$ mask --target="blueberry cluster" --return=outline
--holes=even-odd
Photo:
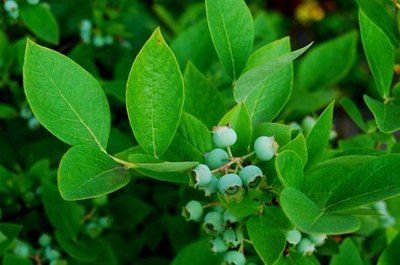
[[[102,46],[112,45],[114,42],[114,38],[110,35],[102,35],[104,34],[98,30],[100,29],[94,29],[91,21],[87,19],[85,19],[81,21],[80,26],[80,33],[81,39],[84,43],[88,44],[92,43],[95,47],[104,47]]]
[[[205,154],[205,164],[199,164],[193,170],[191,181],[195,188],[205,191],[206,197],[218,192],[224,196],[229,201],[234,200],[238,201],[242,198],[245,190],[252,194],[262,191],[266,184],[265,177],[261,169],[255,165],[250,165],[244,166],[243,162],[255,154],[260,161],[270,161],[277,152],[278,146],[273,137],[261,136],[256,139],[254,145],[254,151],[243,157],[233,157],[230,147],[235,144],[237,140],[237,134],[229,125],[221,126],[215,127],[213,131],[213,141],[216,148]]]
[[[19,17],[19,7],[18,3],[14,0],[8,0],[4,1],[4,9],[8,14],[11,18],[16,19]],[[27,0],[27,3],[32,5],[36,5],[41,1],[39,0]]]
[[[240,201],[246,193],[252,198],[257,198],[257,195],[264,194],[264,190],[267,186],[266,178],[260,167],[248,163],[245,165],[246,160],[255,155],[258,161],[267,161],[272,159],[277,152],[278,146],[273,137],[263,136],[257,138],[254,143],[254,151],[242,157],[234,157],[230,148],[237,142],[237,134],[230,125],[214,127],[213,132],[213,143],[216,148],[205,154],[205,160],[204,164],[200,164],[195,167],[191,178],[191,184],[196,188],[203,191],[207,197],[213,194],[219,194],[226,202],[236,201]],[[225,253],[224,258],[224,264],[235,265],[242,265],[246,264],[246,259],[244,255],[243,247],[245,240],[243,234],[242,225],[239,219],[228,209],[223,207],[217,202],[218,206],[214,206],[212,210],[205,214],[203,210],[207,208],[211,205],[202,205],[199,201],[192,200],[187,203],[182,212],[187,221],[194,221],[198,222],[202,221],[205,232],[211,236],[211,250],[215,253]]]
[[[286,238],[287,242],[295,247],[296,247],[297,251],[304,255],[310,255],[315,251],[316,247],[322,246],[324,244],[327,237],[325,234],[314,234],[308,235],[303,237],[300,231],[299,231],[295,229],[291,230],[286,233]]]

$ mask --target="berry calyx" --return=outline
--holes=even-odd
[[[200,186],[200,187],[204,187],[208,185],[212,180],[212,175],[211,171],[208,166],[203,164],[199,164],[193,169],[194,177],[194,178],[196,182],[195,187]]]
[[[212,233],[221,233],[224,229],[223,225],[223,221],[221,213],[213,211],[214,212],[210,212],[205,216],[204,221],[204,225],[206,229],[207,232]]]
[[[238,218],[232,214],[230,210],[228,209],[226,209],[223,214],[223,219],[225,223],[229,226],[231,226],[238,222],[239,222],[239,218]]]
[[[211,250],[215,253],[223,253],[227,251],[229,247],[227,243],[223,240],[221,236],[218,236],[210,240],[211,246]]]
[[[315,246],[311,240],[307,238],[303,238],[300,242],[297,247],[297,250],[304,255],[308,255],[312,254],[315,250]]]
[[[212,176],[211,182],[207,185],[201,188],[204,190],[205,194],[206,197],[210,196],[218,191],[218,178],[213,175]]]
[[[229,228],[225,230],[223,234],[223,238],[227,244],[231,247],[235,247],[239,246],[243,239],[243,234],[241,230],[237,228]]]
[[[189,221],[200,221],[201,218],[203,214],[203,208],[200,202],[199,202],[195,200],[190,200],[182,210],[182,214],[188,222]]]
[[[235,131],[229,126],[231,125],[226,125],[224,126],[217,126],[213,128],[213,141],[215,146],[223,148],[229,147],[235,144],[237,140],[237,135]]]
[[[327,238],[328,237],[324,234],[313,234],[309,236],[309,238],[315,246],[322,246],[325,242],[325,241]]]
[[[257,187],[260,183],[262,176],[263,178],[263,173],[261,169],[257,166],[253,165],[250,165],[245,167],[240,171],[239,175],[243,182],[246,187],[251,188]]]
[[[205,162],[211,169],[215,169],[220,167],[227,163],[229,161],[229,157],[228,153],[224,150],[219,148],[215,148],[217,149],[214,149],[210,152],[205,154]]]
[[[278,148],[278,144],[275,142],[274,137],[261,136],[256,139],[256,140],[254,144],[254,149],[257,156],[260,160],[264,161],[268,161],[272,159],[273,157],[277,152]]]
[[[245,265],[246,263],[246,259],[243,253],[242,253],[238,251],[230,251],[226,253],[224,257],[224,264],[227,265]]]

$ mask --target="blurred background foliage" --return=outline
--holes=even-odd
[[[160,26],[167,41],[175,53],[183,71],[189,61],[218,86],[227,109],[234,105],[229,80],[215,53],[207,26],[203,1],[160,0],[156,1],[112,0],[60,0],[34,1],[16,0],[17,7],[8,4],[6,0],[0,12],[0,254],[4,265],[27,264],[169,264],[181,249],[199,238],[202,233],[200,227],[184,221],[180,214],[180,209],[188,199],[203,197],[194,190],[185,187],[138,177],[122,190],[105,197],[87,201],[69,202],[61,200],[56,184],[57,165],[67,147],[42,128],[32,114],[24,96],[22,80],[22,69],[26,38],[30,38],[42,44],[65,54],[82,66],[100,81],[111,103],[112,115],[112,128],[109,146],[110,153],[117,153],[136,145],[130,129],[124,105],[126,79],[135,56],[156,27]],[[314,41],[312,49],[295,63],[294,86],[292,98],[276,121],[301,123],[304,117],[315,115],[333,99],[349,97],[357,104],[367,118],[372,118],[362,100],[362,94],[377,95],[359,39],[357,18],[358,10],[356,2],[347,0],[252,0],[247,2],[254,16],[257,48],[285,36],[290,36],[293,50]],[[376,132],[375,124],[369,123],[363,134],[350,120],[338,103],[335,115],[337,138],[331,143],[341,151],[354,147],[374,147],[377,143],[387,145],[394,150],[399,149],[393,136]],[[371,263],[386,245],[387,221],[366,216],[362,233],[370,239],[364,242],[366,264]],[[330,246],[317,254],[320,259],[338,252],[338,246],[332,241]],[[393,199],[387,204],[394,219],[400,217],[400,210]]]

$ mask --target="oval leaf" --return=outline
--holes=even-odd
[[[134,61],[128,80],[126,101],[129,120],[134,134],[141,147],[147,152],[155,157],[160,157],[167,149],[172,141],[178,127],[183,107],[184,99],[183,79],[177,62],[174,55],[163,38],[159,29],[156,29],[144,46]]]

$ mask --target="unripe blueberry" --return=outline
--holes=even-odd
[[[389,213],[387,209],[387,205],[386,205],[385,201],[378,201],[380,202],[376,202],[373,206],[380,215],[388,215]]]
[[[45,250],[45,257],[49,260],[55,260],[59,258],[60,257],[60,253],[56,250],[51,248],[52,247],[46,247]]]
[[[211,171],[208,166],[203,164],[199,164],[193,169],[193,173],[195,181],[196,181],[195,187],[200,186],[200,187],[204,187],[211,183],[212,179],[212,175]]]
[[[243,182],[246,187],[252,188],[257,187],[260,183],[261,177],[262,179],[263,174],[262,170],[258,167],[254,165],[250,165],[245,167],[240,171],[239,175]]]
[[[246,259],[243,253],[242,253],[238,251],[230,251],[226,253],[224,257],[224,264],[227,265],[245,265],[246,263]]]
[[[396,222],[396,218],[392,217],[394,216],[387,215],[385,216],[381,216],[380,219],[380,223],[382,228],[387,228],[395,224]]]
[[[36,5],[41,1],[39,0],[27,0],[27,4],[28,3],[32,5]]]
[[[85,19],[81,21],[80,26],[80,30],[84,32],[90,32],[92,28],[92,22],[90,20],[86,19]]]
[[[225,223],[227,223],[228,226],[230,226],[238,222],[239,220],[239,218],[238,218],[232,214],[230,210],[228,209],[226,209],[223,214],[223,219]]]
[[[303,128],[306,134],[311,131],[311,130],[314,126],[316,124],[316,120],[314,118],[310,116],[306,116],[303,120],[302,123]]]
[[[30,245],[22,241],[17,240],[15,245],[14,252],[17,255],[21,257],[28,258],[30,254],[31,249]]]
[[[226,126],[218,126],[214,127],[213,132],[213,140],[214,144],[216,147],[225,148],[234,145],[237,139],[237,135],[235,131],[228,125],[224,125]]]
[[[302,237],[301,233],[296,229],[294,229],[292,230],[287,232],[286,235],[286,239],[289,243],[293,245],[297,245],[300,241]]]
[[[103,228],[107,228],[111,226],[112,222],[112,218],[109,216],[106,216],[99,218],[98,222],[101,227]]]
[[[92,239],[96,238],[102,233],[103,229],[100,225],[92,221],[88,223],[85,228],[86,230],[87,235],[89,235]]]
[[[204,190],[205,194],[207,197],[211,195],[212,194],[216,193],[218,190],[218,178],[213,175],[212,174],[212,178],[210,183],[206,186],[202,188]]]
[[[327,238],[328,237],[324,234],[313,234],[309,236],[309,238],[315,246],[322,246],[325,242],[325,241]]]
[[[96,35],[93,39],[93,45],[96,47],[101,47],[105,45],[104,40],[104,38],[100,35]]]
[[[230,247],[235,247],[239,246],[243,239],[243,234],[241,230],[237,228],[229,228],[225,230],[223,234],[223,238]]]
[[[50,245],[52,240],[52,238],[47,234],[42,234],[39,239],[38,241],[40,245],[40,246],[45,247]]]
[[[289,126],[294,130],[300,131],[302,129],[299,123],[295,122],[291,122],[290,124],[289,122]]]
[[[265,161],[271,160],[276,153],[277,152],[278,146],[274,139],[274,137],[261,136],[256,139],[256,140],[254,144],[254,149],[257,156],[260,160]]]
[[[243,184],[241,179],[238,175],[234,174],[228,174],[223,176],[219,179],[218,186],[219,191],[224,194],[231,195],[236,193],[239,191]]]
[[[29,107],[25,105],[26,106],[21,107],[20,114],[21,118],[26,119],[28,119],[32,117],[33,115]]]
[[[217,149],[214,149],[210,152],[205,154],[205,162],[211,169],[215,169],[220,167],[227,163],[229,161],[229,157],[228,153],[224,150],[219,148],[215,148]]]
[[[16,1],[12,0],[7,0],[7,2],[6,0],[4,4],[4,8],[7,12],[11,13],[9,12],[15,12],[13,11],[18,10],[18,3]]]
[[[215,253],[222,253],[227,251],[229,247],[228,247],[227,243],[223,240],[221,236],[218,236],[216,237],[210,241],[210,242],[212,246],[211,250]]]
[[[104,37],[104,40],[105,44],[109,45],[113,44],[114,40],[112,36],[110,35],[108,35]]]
[[[28,128],[31,130],[37,130],[40,126],[40,124],[38,120],[34,117],[33,117],[29,119],[28,122]]]
[[[218,212],[212,211],[214,212],[210,212],[205,216],[204,220],[204,224],[207,231],[208,232],[212,232],[221,233],[224,229],[222,217],[222,214]]]
[[[304,255],[308,255],[313,253],[315,250],[315,246],[312,241],[307,238],[303,238],[300,242],[297,247],[297,250]]]
[[[203,212],[203,208],[200,202],[199,202],[195,200],[192,200],[188,202],[184,208],[183,206],[182,214],[188,222],[189,221],[200,221],[201,217],[202,219]]]

